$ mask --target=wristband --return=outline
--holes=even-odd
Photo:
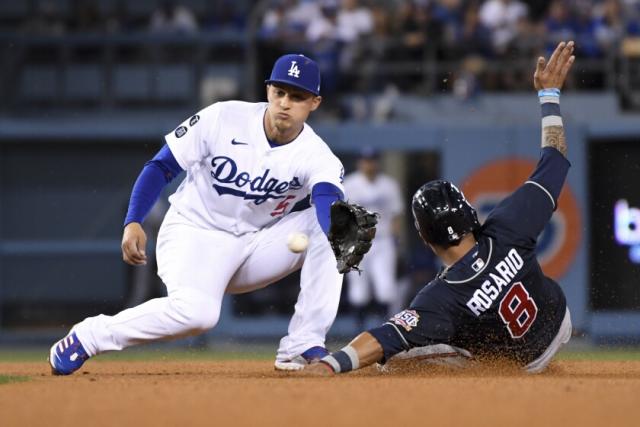
[[[359,367],[359,360],[356,349],[348,345],[338,352],[332,353],[322,358],[320,361],[330,366],[335,373],[340,373],[358,369]]]
[[[560,89],[556,88],[546,88],[538,91],[538,95],[539,97],[546,96],[554,96],[559,97],[561,93]]]
[[[538,96],[541,104],[549,103],[553,103],[558,104],[560,95],[560,89],[554,88],[545,88],[547,89],[542,89],[538,91]]]
[[[538,94],[541,106],[542,124],[543,128],[551,126],[563,126],[559,103],[560,90],[556,88],[547,88],[539,91]]]

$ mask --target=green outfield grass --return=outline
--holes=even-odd
[[[22,382],[29,380],[29,377],[25,376],[13,376],[0,374],[0,385],[5,384],[11,383]]]
[[[105,361],[186,360],[271,360],[275,357],[276,347],[271,345],[231,346],[214,347],[205,349],[179,348],[145,348],[129,349],[125,351],[105,354],[98,357],[95,361]],[[561,351],[556,357],[560,360],[596,360],[611,361],[640,360],[640,347],[618,347],[614,348],[593,348],[569,349]],[[36,349],[22,349],[14,350],[6,348],[0,348],[0,362],[47,362],[48,348]],[[332,345],[331,348],[337,348],[341,347]]]

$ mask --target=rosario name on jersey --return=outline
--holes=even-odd
[[[502,355],[528,364],[539,357],[550,344],[560,328],[566,309],[565,297],[559,285],[544,274],[537,260],[535,250],[537,237],[549,220],[555,208],[556,198],[569,167],[569,163],[554,149],[546,149],[530,180],[496,206],[476,235],[477,243],[476,247],[423,288],[410,305],[409,309],[398,314],[389,321],[403,337],[405,344],[409,347],[440,343],[445,343],[466,349],[476,355]],[[556,192],[546,190],[551,187],[557,188]]]
[[[198,226],[225,230],[237,235],[256,231],[274,223],[291,211],[295,203],[305,198],[317,182],[329,182],[344,191],[341,183],[343,172],[342,164],[320,137],[306,124],[296,139],[288,144],[271,147],[264,131],[263,119],[268,104],[230,101],[213,104],[188,119],[172,132],[164,137],[178,163],[188,173],[169,201],[183,215]]]

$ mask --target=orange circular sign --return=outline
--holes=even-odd
[[[581,238],[582,223],[580,210],[569,185],[565,183],[558,202],[558,206],[549,223],[538,238],[537,254],[542,268],[547,275],[555,279],[559,279],[565,274],[575,257]],[[510,194],[527,180],[536,166],[536,162],[530,160],[514,158],[507,158],[488,163],[471,173],[463,182],[462,189],[468,201],[477,209],[481,224],[489,213],[502,199]]]

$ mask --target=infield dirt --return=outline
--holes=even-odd
[[[489,426],[640,426],[640,361],[557,361],[543,374],[532,376],[507,368],[458,372],[440,369],[423,369],[416,373],[381,373],[372,368],[333,378],[309,378],[275,372],[270,361],[184,361],[152,362],[90,361],[76,374],[66,377],[50,376],[47,363],[26,363],[0,362],[0,373],[5,375],[28,376],[31,380],[0,385],[0,426],[17,426],[265,426]]]

